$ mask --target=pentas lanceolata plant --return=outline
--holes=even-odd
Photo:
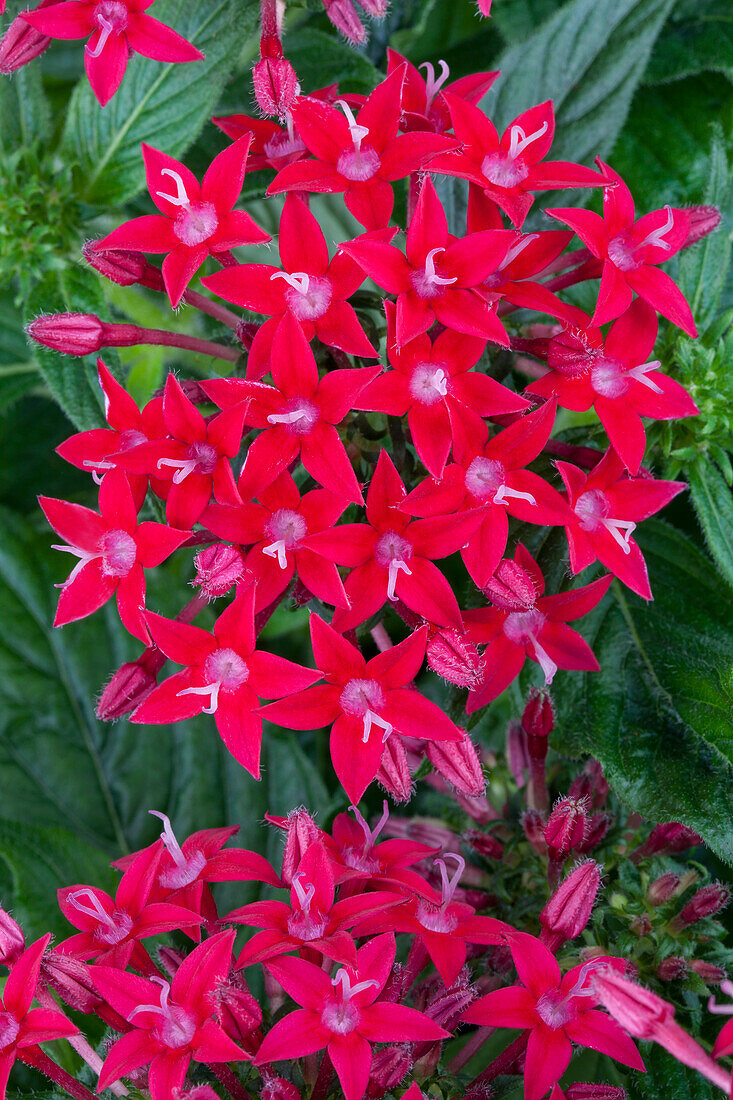
[[[0,919],[0,948],[9,972],[0,1020],[1,1088],[16,1057],[43,1072],[76,1099],[92,1095],[38,1045],[64,1036],[114,1094],[147,1088],[152,1098],[299,1100],[393,1096],[487,1097],[497,1076],[523,1074],[526,1100],[618,1100],[622,1088],[560,1083],[578,1047],[601,1052],[633,1071],[645,1068],[633,1037],[657,1042],[726,1091],[731,1077],[713,1058],[732,1049],[725,1030],[711,1055],[683,1029],[655,986],[686,980],[692,994],[726,977],[727,958],[707,948],[728,892],[671,859],[701,841],[677,822],[646,830],[612,803],[599,766],[593,760],[550,807],[547,760],[554,713],[546,690],[532,692],[521,720],[509,729],[505,765],[478,748],[458,718],[480,712],[530,667],[547,688],[560,670],[598,670],[597,658],[575,626],[619,584],[649,601],[653,595],[635,528],[686,488],[645,468],[645,420],[694,416],[696,404],[653,358],[659,315],[694,336],[690,307],[661,265],[700,237],[696,212],[668,206],[638,217],[624,181],[602,161],[596,169],[551,159],[555,122],[551,101],[522,112],[500,133],[478,105],[496,72],[449,81],[448,65],[416,67],[390,51],[387,76],[368,96],[340,95],[336,85],[305,95],[281,46],[282,5],[265,0],[254,96],[266,119],[240,114],[213,120],[232,141],[199,178],[163,150],[142,146],[148,191],[158,212],[135,217],[83,249],[88,264],[119,286],[142,286],[201,312],[228,334],[218,341],[73,313],[39,316],[27,329],[33,340],[72,357],[143,344],[179,348],[232,365],[232,376],[191,379],[172,373],[141,409],[100,357],[98,369],[107,426],[74,434],[57,450],[99,486],[99,510],[42,496],[41,507],[74,566],[62,584],[55,626],[87,617],[115,597],[122,624],[144,649],[115,672],[97,704],[100,719],[159,725],[209,714],[229,753],[259,779],[264,720],[288,730],[329,730],[331,761],[350,809],[319,825],[303,807],[270,822],[286,837],[281,866],[229,843],[237,827],[203,830],[180,842],[165,814],[160,840],[116,863],[122,874],[114,897],[88,883],[62,888],[58,903],[74,932],[51,949],[47,937],[29,946],[10,915]],[[192,47],[145,13],[151,3],[67,1],[19,16],[39,38],[12,38],[18,64],[31,59],[42,37],[87,37],[86,69],[100,102],[115,94],[131,49],[165,61],[193,61]],[[266,170],[281,210],[277,241],[255,262],[239,263],[233,251],[270,238],[238,204],[246,173]],[[272,613],[287,602],[310,609],[311,662],[297,663],[271,651],[261,634]],[[359,800],[377,783],[398,803],[409,803],[417,782],[449,802],[452,829],[435,819],[368,817]],[[172,619],[146,596],[146,573],[186,554],[195,594]],[[314,192],[344,204],[364,231],[331,250],[311,203]],[[609,440],[604,450],[554,440],[561,409],[596,414]],[[533,551],[549,528],[566,541],[570,578],[549,583]],[[114,1034],[100,1055],[61,1012],[54,994],[77,1012],[98,1015]],[[535,198],[570,186],[603,209],[552,208],[553,229],[536,216]],[[440,197],[443,177],[467,181],[466,225],[453,225]],[[217,883],[259,883],[266,896],[221,913]],[[328,15],[354,41],[364,31],[348,0],[332,0]],[[422,694],[424,664],[451,686],[450,706]],[[561,292],[582,282],[598,288],[595,307],[583,312]],[[603,860],[615,880],[614,905],[595,918]],[[521,1031],[490,1061],[484,1042],[498,1028]],[[485,769],[492,763],[503,796],[487,798]]]

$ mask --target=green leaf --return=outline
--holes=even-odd
[[[184,36],[205,54],[205,60],[182,64],[162,64],[137,55],[131,58],[120,90],[106,107],[101,110],[86,80],[79,83],[70,101],[63,143],[67,157],[78,164],[79,195],[90,204],[113,205],[129,200],[142,190],[145,182],[140,142],[147,142],[176,158],[182,155],[211,116],[220,93],[238,57],[245,40],[255,29],[258,6],[255,0],[211,0],[204,4],[181,0],[157,0],[155,16]]]
[[[311,27],[297,27],[290,35],[286,35],[284,45],[286,55],[293,65],[304,90],[310,92],[338,81],[340,90],[369,94],[382,76],[365,56],[359,54],[349,45],[330,34]]]
[[[733,601],[708,558],[682,533],[660,521],[648,521],[638,535],[648,567],[655,600],[649,605],[615,581],[610,595],[584,622],[585,634],[601,666],[601,672],[564,674],[553,692],[558,708],[557,734],[552,739],[559,751],[572,756],[590,752],[601,761],[608,779],[622,801],[653,821],[679,820],[696,829],[721,858],[733,863],[733,763]]]
[[[721,1095],[720,1091],[698,1072],[682,1064],[665,1050],[654,1044],[643,1043],[642,1053],[647,1073],[634,1076],[634,1091],[628,1094],[639,1100],[698,1100],[713,1100]]]
[[[667,24],[657,44],[644,77],[645,83],[666,83],[706,71],[719,72],[733,82],[733,14],[729,0],[694,0],[693,4],[683,4],[679,13]]]
[[[0,116],[3,122],[0,132],[0,149],[8,154],[22,145],[27,146],[37,141],[48,141],[51,131],[51,111],[43,89],[40,69],[31,65],[22,68],[13,74],[13,80],[3,79],[0,83]]]
[[[102,400],[96,370],[96,354],[79,358],[66,356],[40,345],[34,345],[34,355],[40,372],[52,396],[75,426],[82,431],[104,424]],[[40,315],[61,312],[78,312],[99,315],[105,313],[105,302],[100,290],[97,276],[81,266],[72,266],[60,271],[49,272],[36,286],[29,296],[26,306],[26,318],[28,322]],[[117,363],[116,352],[107,350],[104,356],[106,365],[114,371]]]
[[[548,98],[554,99],[557,123],[557,131],[552,151],[552,159],[572,159],[582,161],[609,151],[626,118],[634,90],[638,84],[655,40],[674,0],[618,0],[612,4],[600,4],[595,0],[572,0],[548,20],[527,40],[508,49],[495,64],[503,73],[481,104],[501,130],[520,112]]]
[[[492,6],[492,20],[508,44],[512,45],[523,41],[529,37],[543,21],[552,15],[560,5],[554,0],[504,0]]]
[[[717,467],[711,463],[701,460],[691,466],[688,474],[692,500],[709,549],[721,573],[733,588],[733,545],[731,545],[731,534],[733,530],[733,498],[730,487]]]

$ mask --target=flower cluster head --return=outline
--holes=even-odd
[[[672,1006],[634,979],[634,966],[593,932],[593,909],[603,890],[599,853],[616,823],[599,763],[591,762],[551,807],[545,764],[556,717],[548,690],[556,677],[599,669],[581,625],[614,585],[653,598],[638,529],[686,487],[644,467],[648,422],[696,415],[693,398],[653,359],[659,315],[693,336],[691,309],[662,265],[696,238],[689,212],[668,207],[637,217],[629,190],[612,168],[552,160],[555,114],[550,101],[520,113],[500,135],[479,104],[495,72],[451,80],[446,62],[417,67],[391,51],[386,76],[368,95],[341,95],[335,85],[305,95],[282,46],[282,4],[263,0],[261,50],[252,78],[262,118],[239,114],[213,120],[230,141],[200,178],[161,149],[141,147],[153,212],[140,214],[84,248],[90,266],[120,286],[138,285],[205,314],[218,339],[107,321],[88,312],[38,316],[27,330],[37,342],[71,357],[138,345],[173,347],[228,366],[189,378],[170,370],[160,391],[139,407],[101,358],[97,367],[105,421],[62,442],[57,452],[98,488],[99,509],[41,496],[40,505],[74,567],[60,586],[57,627],[91,615],[115,596],[121,622],[142,650],[115,673],[99,699],[98,716],[146,725],[184,721],[204,712],[237,763],[258,780],[265,724],[327,734],[337,786],[330,819],[318,824],[304,807],[268,820],[286,839],[278,868],[255,851],[227,846],[237,828],[204,829],[179,842],[165,813],[159,839],[114,864],[122,874],[115,894],[81,883],[59,890],[59,905],[73,931],[50,951],[47,938],[26,949],[20,928],[0,917],[0,951],[10,972],[0,1013],[0,1078],[18,1056],[63,1086],[63,1071],[37,1044],[75,1032],[56,1007],[52,990],[79,1012],[95,1012],[117,1034],[98,1069],[100,1087],[148,1089],[152,1100],[212,1100],[212,1076],[237,1100],[254,1088],[262,1099],[424,1097],[451,1035],[461,1027],[520,1029],[520,1037],[459,1094],[478,1100],[501,1073],[524,1073],[527,1100],[618,1096],[560,1084],[577,1044],[643,1070],[632,1035],[658,1042],[717,1083],[730,1078],[674,1021]],[[198,51],[146,13],[152,0],[65,0],[22,15],[38,35],[86,39],[86,69],[101,103],[116,91],[131,49],[167,61],[193,61]],[[663,868],[641,878],[626,937],[651,935],[657,919],[676,946],[656,963],[655,981],[723,976],[698,929],[728,901],[723,887],[706,883],[673,912],[664,907],[693,881]],[[476,745],[465,728],[522,674],[537,684],[508,735],[507,759],[516,795],[496,809],[485,777],[494,757]],[[376,781],[396,802],[408,802],[419,783],[452,800],[450,822],[370,816],[362,800]],[[266,245],[270,238],[239,205],[246,175],[274,170],[267,192],[281,206],[276,246],[239,262],[237,248]],[[310,611],[307,652],[286,660],[263,631],[272,613],[289,602]],[[676,822],[653,829],[626,858],[629,882],[643,861],[687,849],[700,839]],[[563,227],[526,231],[533,203],[569,186],[597,199],[602,215],[578,207],[548,211]],[[608,445],[591,449],[557,441],[558,409],[595,415]],[[494,887],[487,863],[526,873],[545,893],[534,914]],[[161,609],[145,575],[173,557],[195,592]],[[313,195],[345,205],[364,231],[330,246]],[[351,0],[323,0],[328,16],[353,41],[365,35]],[[468,192],[465,225],[450,219],[441,198],[446,177]],[[263,891],[221,912],[218,883],[253,883]],[[585,313],[565,299],[563,288],[597,280],[597,304]],[[425,665],[452,686],[448,704],[427,680]],[[562,545],[564,578],[539,547]],[[405,181],[408,201],[396,224],[395,185]],[[369,16],[385,15],[382,0],[360,0]],[[469,1061],[454,1053],[446,1081]],[[530,356],[532,383],[519,381]],[[731,1050],[725,1029],[716,1053]]]

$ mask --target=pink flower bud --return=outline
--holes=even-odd
[[[221,984],[216,991],[218,1017],[223,1029],[231,1039],[249,1053],[254,1055],[262,1039],[258,1031],[262,1021],[262,1014],[259,1004],[249,991],[242,978],[240,987],[232,981]]]
[[[371,1098],[382,1098],[387,1091],[395,1088],[401,1083],[412,1068],[414,1059],[405,1044],[392,1044],[382,1049],[374,1052],[367,1091],[367,1096]]]
[[[547,753],[547,744],[549,735],[554,727],[554,714],[552,701],[549,692],[545,689],[532,688],[526,703],[521,720],[522,726],[528,736],[528,748],[530,756],[540,759],[544,759]]]
[[[332,24],[351,42],[356,45],[362,45],[367,40],[367,33],[359,18],[351,0],[323,0],[327,15]]]
[[[467,1007],[476,999],[476,993],[470,983],[470,973],[464,969],[454,984],[449,990],[444,989],[425,1006],[423,1010],[424,1014],[446,1030],[454,1031]]]
[[[726,976],[726,971],[722,968],[703,960],[692,959],[689,964],[691,970],[707,984],[716,984],[724,980]]]
[[[204,549],[195,554],[194,563],[197,573],[191,585],[200,587],[201,593],[207,600],[212,600],[225,594],[246,575],[244,557],[239,549],[231,545],[217,544]]]
[[[686,209],[690,217],[688,235],[683,247],[687,248],[714,231],[719,227],[722,217],[720,209],[713,205],[695,205]]]
[[[413,784],[405,750],[398,736],[392,735],[385,742],[383,754],[376,775],[377,782],[398,802],[408,802],[412,795]]]
[[[460,791],[474,797],[482,795],[485,791],[486,783],[476,749],[467,733],[461,742],[435,741],[428,741],[426,745],[426,754],[431,763],[445,779]]]
[[[25,949],[25,937],[21,927],[5,910],[0,908],[0,963],[8,967],[12,966]]]
[[[680,884],[680,876],[672,872],[666,872],[653,881],[649,886],[646,893],[646,899],[647,903],[655,907],[663,904],[670,900],[674,895]]]
[[[174,976],[186,957],[181,951],[164,945],[159,948],[157,953],[159,963],[168,974],[172,977]]]
[[[235,335],[247,352],[250,350],[255,337],[261,326],[262,325],[252,322],[240,321],[235,330]]]
[[[102,1000],[94,986],[86,964],[56,949],[46,953],[43,957],[41,965],[41,973],[43,978],[73,1010],[88,1014],[95,1012],[102,1004]]]
[[[389,7],[389,0],[358,0],[360,6],[374,18],[381,19],[385,17]]]
[[[590,758],[586,763],[582,771],[573,782],[568,793],[571,798],[587,798],[592,808],[600,808],[605,804],[609,789],[608,784],[604,777],[601,764],[595,758]]]
[[[464,835],[464,839],[473,850],[482,855],[491,859],[500,860],[503,858],[504,850],[503,845],[495,838],[491,835],[477,830],[468,830]]]
[[[520,789],[525,785],[525,777],[524,773],[530,765],[527,742],[527,736],[520,722],[511,722],[507,728],[506,741],[506,754],[507,762],[515,782]]]
[[[557,801],[551,813],[544,831],[544,835],[552,859],[557,860],[563,859],[582,844],[585,838],[588,824],[588,805],[585,799],[577,800],[565,797]]]
[[[702,838],[690,828],[678,822],[669,822],[658,825],[654,828],[645,842],[632,852],[630,858],[635,863],[640,862],[643,858],[660,854],[678,853],[703,843]]]
[[[652,930],[652,924],[647,914],[639,914],[633,918],[629,927],[632,932],[640,938],[649,935]]]
[[[100,351],[104,344],[104,326],[99,318],[91,314],[73,313],[61,313],[42,316],[29,323],[26,329],[28,335],[37,343],[70,356],[80,356]]]
[[[490,16],[491,12],[492,0],[476,0],[478,9],[480,15],[486,18]]]
[[[51,42],[51,38],[42,34],[30,25],[22,16],[18,15],[11,23],[6,32],[0,41],[0,74],[7,75],[17,70],[43,53]],[[41,0],[34,10],[45,7],[58,1],[56,0]]]
[[[495,606],[508,611],[517,611],[526,610],[533,605],[537,594],[532,578],[529,573],[516,562],[510,559],[503,559],[497,568],[494,575],[483,589],[485,595]]]
[[[624,1087],[604,1084],[586,1083],[577,1082],[565,1087],[566,1100],[626,1100],[627,1094]]]
[[[596,996],[613,1018],[633,1036],[643,1039],[654,1039],[658,1035],[660,1028],[673,1020],[674,1012],[673,1006],[655,994],[620,974],[612,968],[600,968],[595,972],[592,983]]]
[[[212,1087],[208,1085],[197,1085],[190,1089],[183,1090],[181,1089],[174,1089],[172,1095],[175,1100],[219,1100],[218,1095]]]
[[[521,821],[527,839],[535,852],[542,856],[547,856],[547,844],[545,838],[545,822],[543,817],[538,811],[530,809],[525,812],[522,816]]]
[[[586,854],[592,851],[604,840],[613,824],[615,819],[612,814],[604,812],[592,816],[588,821],[585,839],[578,849],[579,853]]]
[[[152,691],[157,683],[157,677],[166,659],[164,654],[155,648],[149,646],[136,661],[124,663],[112,676],[109,682],[103,690],[96,708],[96,715],[100,721],[112,721],[134,711]]]
[[[266,116],[274,116],[284,119],[292,106],[299,92],[299,86],[295,72],[290,62],[285,57],[264,57],[253,67],[253,79],[255,98],[260,109]]]
[[[437,632],[428,642],[426,655],[429,667],[445,680],[460,687],[475,688],[481,681],[481,661],[478,648],[457,630],[445,629]]]
[[[687,975],[688,968],[687,963],[684,958],[675,956],[669,956],[661,961],[656,968],[656,973],[660,980],[666,982],[679,980]]]
[[[592,860],[587,860],[573,869],[555,891],[540,913],[540,921],[543,929],[542,940],[554,951],[564,942],[575,938],[583,932],[590,918],[601,880],[601,867]]]
[[[696,922],[716,914],[726,906],[730,897],[730,891],[724,885],[717,883],[702,887],[686,904],[670,924],[670,930],[676,932]]]
[[[142,283],[146,269],[150,266],[143,255],[137,252],[119,249],[105,250],[98,247],[98,241],[91,240],[85,243],[82,249],[84,257],[91,267],[104,277],[118,285],[129,286]]]
[[[289,887],[292,883],[292,878],[297,871],[303,856],[312,843],[320,838],[320,831],[308,810],[303,807],[299,807],[288,814],[285,825],[286,837],[281,876],[283,883]]]
[[[260,1096],[261,1100],[301,1100],[301,1095],[297,1088],[290,1082],[283,1078],[263,1073],[263,1084],[260,1091]]]

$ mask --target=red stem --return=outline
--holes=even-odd
[[[318,1073],[310,1098],[310,1100],[325,1100],[328,1092],[333,1075],[333,1066],[327,1050],[324,1050]]]
[[[405,989],[409,990],[426,964],[428,957],[428,953],[423,942],[419,937],[415,937],[411,946],[405,965],[404,975]]]
[[[67,1093],[75,1100],[95,1100],[94,1095],[85,1086],[70,1075],[39,1048],[37,1047],[18,1051],[18,1059],[37,1069]]]
[[[569,460],[586,469],[593,469],[599,462],[603,456],[603,452],[590,448],[576,446],[557,440],[550,440],[543,448],[544,453],[563,459]]]
[[[215,342],[183,334],[156,329],[150,329],[132,325],[105,323],[103,327],[102,346],[131,346],[144,345],[176,347],[235,363],[240,357],[240,353],[237,349],[224,346]]]
[[[227,1090],[230,1094],[233,1100],[253,1100],[252,1096],[245,1088],[239,1079],[229,1067],[229,1066],[223,1063],[207,1063],[207,1067],[210,1071]]]
[[[242,319],[224,306],[195,291],[188,290],[183,293],[183,300],[195,308],[218,320],[231,329],[236,330]]]
[[[515,1062],[525,1051],[530,1034],[527,1030],[515,1040],[480,1074],[472,1081],[464,1095],[463,1100],[485,1100],[487,1093],[486,1086],[501,1075],[510,1072]]]
[[[481,1026],[476,1031],[468,1040],[458,1053],[453,1057],[446,1067],[449,1073],[456,1074],[462,1069],[481,1048],[487,1039],[497,1028],[489,1026]]]

